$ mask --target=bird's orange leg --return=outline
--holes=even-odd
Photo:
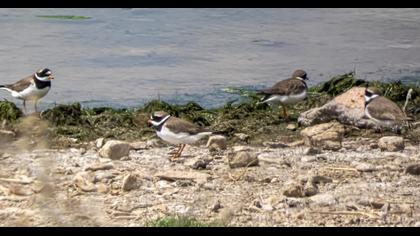
[[[186,145],[187,144],[181,144],[179,149],[177,153],[173,156],[172,155],[171,161],[174,161],[181,156],[181,154]]]
[[[285,105],[282,105],[283,111],[283,117],[286,121],[288,118],[287,109]]]
[[[171,155],[174,155],[178,153],[181,147],[181,144],[178,145],[176,150],[172,150],[167,154]]]

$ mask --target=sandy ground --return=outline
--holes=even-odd
[[[259,166],[235,168],[229,168],[227,157],[232,147],[218,153],[210,153],[204,145],[188,146],[179,160],[175,162],[168,161],[169,146],[144,147],[138,150],[131,150],[129,155],[119,160],[112,160],[99,157],[97,148],[41,149],[30,151],[1,151],[0,156],[0,226],[143,226],[149,221],[168,215],[185,215],[209,222],[216,220],[228,226],[420,226],[420,176],[406,173],[406,168],[413,164],[420,164],[420,145],[413,145],[407,142],[403,152],[385,152],[377,148],[377,139],[353,138],[343,140],[343,148],[338,151],[324,151],[318,154],[305,155],[305,146],[279,148],[257,147],[242,147],[258,156]]]

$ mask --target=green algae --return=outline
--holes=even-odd
[[[286,126],[291,123],[296,123],[301,112],[321,106],[337,95],[342,93],[355,86],[375,86],[382,90],[385,96],[403,106],[409,89],[413,90],[411,99],[406,110],[416,121],[420,117],[420,87],[404,85],[400,82],[384,83],[376,81],[366,81],[357,79],[354,73],[348,73],[343,75],[337,76],[326,82],[310,88],[308,98],[301,102],[288,108],[289,120],[285,121],[282,116],[282,110],[277,107],[259,103],[261,96],[257,95],[255,91],[250,90],[230,88],[224,91],[237,94],[241,97],[227,102],[224,106],[213,109],[205,109],[197,103],[192,101],[185,104],[177,105],[158,100],[153,100],[136,109],[116,109],[107,107],[89,108],[84,108],[78,103],[66,105],[58,105],[41,113],[41,118],[49,122],[50,136],[58,140],[62,138],[73,138],[81,142],[91,141],[101,137],[131,141],[138,140],[146,140],[155,136],[155,131],[147,122],[153,111],[163,110],[174,116],[182,118],[221,134],[225,135],[230,143],[243,142],[234,135],[239,132],[250,136],[250,140],[242,141],[248,144],[255,145],[268,141],[294,141],[300,139],[299,132],[302,127],[297,126],[297,131],[287,130]],[[22,113],[12,102],[0,102],[0,119],[5,119],[9,121],[18,120],[22,117]]]
[[[3,100],[5,101],[0,101],[0,121],[2,121],[4,120],[8,122],[16,122],[19,118],[23,116],[23,114],[21,110],[13,103],[7,100]]]
[[[336,96],[348,90],[353,87],[358,86],[365,86],[369,83],[368,82],[363,80],[357,79],[355,78],[355,74],[354,72],[350,72],[343,75],[336,76],[332,78],[328,81],[320,84],[309,89],[309,92],[324,93],[325,93],[331,96]]]

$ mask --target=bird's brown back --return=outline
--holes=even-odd
[[[379,96],[371,101],[368,105],[367,108],[370,115],[377,119],[384,120],[398,121],[402,121],[407,120],[405,113],[401,110],[399,106],[392,101],[385,97],[381,96]]]
[[[193,135],[203,132],[211,132],[204,128],[196,125],[192,123],[181,119],[176,117],[171,117],[165,122],[165,126],[173,132],[176,133],[186,132]]]
[[[17,92],[21,92],[22,91],[28,87],[32,84],[35,84],[33,75],[24,78],[13,84],[5,85],[3,86]]]
[[[303,92],[306,88],[306,85],[302,80],[294,78],[290,78],[285,80],[284,80],[277,83],[270,88],[268,89],[262,90],[260,91],[264,94],[273,94],[286,95],[295,94]]]

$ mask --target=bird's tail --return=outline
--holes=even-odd
[[[6,90],[10,92],[12,92],[12,90],[8,88],[4,85],[0,85],[0,89]]]

